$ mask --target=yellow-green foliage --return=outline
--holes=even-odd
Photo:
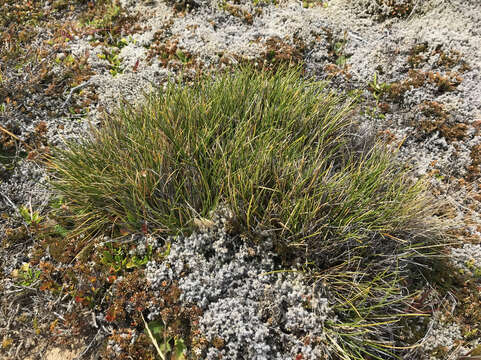
[[[380,145],[359,151],[350,147],[351,139],[346,133],[354,131],[349,115],[354,100],[348,96],[326,91],[323,83],[304,80],[297,70],[280,70],[274,73],[259,73],[249,68],[217,76],[215,80],[205,77],[187,88],[171,82],[166,90],[152,94],[138,107],[127,105],[107,119],[103,128],[94,132],[93,137],[78,143],[69,143],[67,150],[58,150],[52,164],[55,178],[53,185],[71,204],[78,214],[82,232],[97,231],[116,225],[136,230],[146,223],[160,231],[174,232],[192,227],[194,217],[206,217],[220,203],[224,203],[234,211],[236,219],[245,234],[256,237],[266,231],[287,245],[308,246],[312,255],[342,249],[342,245],[351,242],[364,245],[380,234],[414,234],[422,228],[420,221],[430,210],[421,183],[411,183],[405,173],[392,159],[392,154]]]

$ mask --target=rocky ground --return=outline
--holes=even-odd
[[[363,101],[357,116],[366,130],[399,147],[399,158],[432,184],[433,193],[446,203],[446,212],[456,222],[456,241],[445,252],[447,260],[435,272],[435,284],[419,300],[429,317],[412,328],[416,346],[399,355],[408,359],[476,359],[481,337],[481,247],[480,243],[481,99],[481,4],[476,0],[406,0],[252,1],[186,0],[175,2],[132,0],[110,1],[0,1],[0,248],[0,338],[0,353],[6,359],[55,358],[59,346],[70,347],[69,355],[60,353],[59,357],[142,358],[142,348],[152,345],[135,330],[142,320],[135,312],[136,307],[150,310],[151,321],[160,305],[149,299],[153,296],[184,317],[195,318],[199,337],[192,340],[201,358],[250,359],[319,359],[330,353],[317,342],[304,343],[291,334],[297,329],[309,329],[310,335],[323,337],[317,325],[331,316],[327,300],[315,294],[294,275],[276,274],[259,281],[259,275],[276,269],[267,249],[229,248],[219,217],[215,230],[206,230],[179,240],[161,265],[148,255],[162,248],[163,242],[144,234],[126,239],[135,245],[121,255],[129,259],[134,271],[122,275],[114,271],[105,279],[98,263],[106,265],[105,257],[79,262],[81,248],[61,241],[69,225],[62,223],[61,211],[68,211],[66,203],[54,197],[49,190],[43,156],[65,140],[88,136],[89,128],[101,124],[103,111],[112,111],[123,100],[134,102],[169,78],[182,73],[186,81],[197,74],[250,62],[269,69],[283,63],[301,64],[307,76],[329,81],[332,89],[361,90]],[[274,308],[282,301],[290,330],[273,334],[264,323],[280,321],[275,314],[258,315],[257,309]],[[307,312],[300,304],[306,296],[316,297],[315,311]],[[270,307],[258,303],[259,291],[269,286]],[[109,250],[109,237],[95,244],[101,253]],[[197,271],[181,276],[184,261]],[[151,281],[147,288],[138,278],[141,272]],[[231,309],[237,309],[238,322],[231,318]],[[238,294],[228,292],[237,283]],[[124,266],[112,260],[109,267]],[[182,306],[185,302],[197,304],[189,308]]]

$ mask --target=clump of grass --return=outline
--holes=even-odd
[[[171,81],[164,90],[147,96],[143,104],[136,106],[124,104],[116,113],[107,117],[102,128],[93,132],[92,137],[57,150],[51,162],[54,176],[53,186],[69,203],[69,208],[75,213],[79,232],[92,236],[103,231],[118,228],[171,233],[191,230],[199,220],[204,220],[220,205],[226,205],[234,214],[233,222],[238,232],[257,240],[267,236],[274,237],[278,252],[286,258],[298,258],[314,264],[315,278],[326,283],[327,293],[340,319],[327,326],[328,338],[332,340],[332,349],[342,358],[389,357],[397,324],[403,316],[410,316],[412,310],[406,304],[406,266],[399,263],[415,254],[422,258],[422,249],[429,248],[442,234],[442,228],[433,226],[429,219],[436,207],[426,194],[423,183],[411,181],[406,171],[393,160],[393,153],[380,144],[365,140],[364,146],[355,146],[355,126],[350,115],[356,100],[353,96],[327,91],[325,83],[304,79],[298,69],[281,69],[274,72],[258,72],[249,67],[223,74],[213,78],[205,76],[188,87]]]
[[[214,79],[203,78],[187,88],[170,81],[166,90],[147,96],[145,103],[139,106],[125,105],[115,114],[107,118],[102,129],[93,131],[92,137],[79,143],[69,143],[66,150],[58,150],[52,164],[55,174],[54,187],[70,201],[70,208],[77,211],[84,232],[102,230],[115,224],[135,230],[147,222],[151,228],[171,232],[191,228],[194,218],[205,217],[222,201],[235,213],[236,220],[248,234],[272,233],[290,244],[311,244],[316,252],[332,246],[338,247],[347,240],[361,241],[371,238],[374,233],[395,233],[417,225],[419,216],[425,213],[426,202],[422,197],[422,183],[410,183],[405,173],[392,159],[392,154],[380,145],[358,151],[351,148],[348,133],[354,127],[349,115],[355,98],[326,91],[325,83],[303,80],[298,70],[282,70],[272,73],[260,73],[250,69],[241,69],[232,74],[223,74]]]

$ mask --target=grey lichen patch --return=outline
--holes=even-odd
[[[442,312],[435,312],[428,326],[429,330],[422,342],[421,346],[429,360],[434,359],[444,358],[449,354],[450,354],[457,344],[462,338],[461,330],[458,324],[442,315]]]
[[[22,160],[15,168],[8,180],[4,182],[0,182],[0,191],[3,195],[0,199],[0,212],[6,211],[12,215],[15,214],[15,210],[11,205],[10,201],[19,206],[24,205],[33,206],[37,211],[41,211],[46,207],[50,194],[47,185],[47,176],[44,170],[39,164],[32,161]]]
[[[451,251],[451,260],[455,266],[459,268],[463,272],[481,278],[481,245],[469,244],[464,244],[462,248],[453,248]]]
[[[211,230],[173,239],[168,257],[163,263],[150,262],[147,267],[146,276],[154,291],[162,287],[162,283],[176,281],[182,293],[181,301],[198,306],[204,311],[199,320],[199,327],[202,334],[210,344],[205,348],[191,350],[203,359],[217,359],[221,357],[229,359],[280,359],[293,358],[299,354],[305,359],[318,359],[327,353],[329,347],[324,343],[326,339],[323,324],[327,319],[334,320],[335,316],[326,299],[321,294],[320,288],[306,284],[301,273],[277,271],[276,258],[269,247],[268,241],[261,246],[254,245],[250,247],[243,241],[226,233],[223,226],[226,220],[221,218]]]
[[[207,65],[219,62],[219,52],[226,56],[233,55],[249,58],[254,58],[265,49],[263,45],[269,38],[278,38],[292,45],[294,40],[294,35],[308,43],[316,41],[316,35],[320,35],[323,22],[319,12],[323,9],[305,9],[299,4],[293,2],[278,6],[271,4],[264,6],[261,14],[247,21],[244,14],[242,19],[225,11],[216,1],[203,3],[195,12],[187,14],[183,17],[174,19],[171,31],[178,39],[178,46],[197,56]],[[242,5],[247,6],[248,2]]]

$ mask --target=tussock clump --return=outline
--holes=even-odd
[[[393,159],[393,154],[385,147],[370,141],[359,141],[351,115],[355,100],[352,96],[325,90],[326,84],[304,79],[299,70],[280,69],[274,72],[260,72],[246,67],[231,73],[218,74],[215,78],[205,76],[186,87],[171,81],[164,90],[147,96],[140,106],[124,105],[114,114],[107,117],[102,128],[94,131],[91,138],[56,151],[51,162],[54,188],[69,201],[69,208],[76,214],[77,232],[91,236],[102,231],[132,231],[177,233],[212,224],[211,216],[221,204],[233,212],[226,224],[230,235],[259,242],[267,237],[271,238],[284,267],[294,267],[299,261],[314,280],[323,284],[321,297],[329,300],[329,307],[336,315],[336,321],[326,321],[331,347],[341,358],[391,357],[391,345],[397,345],[402,328],[399,321],[406,316],[419,316],[409,305],[409,259],[416,255],[416,262],[442,235],[443,227],[435,223],[431,216],[437,207],[426,195],[423,183],[411,181],[407,173]]]
[[[229,74],[219,75],[216,79],[202,78],[187,88],[170,82],[166,90],[147,96],[145,104],[137,107],[126,105],[107,119],[103,128],[94,132],[91,138],[80,143],[69,143],[67,150],[58,150],[51,164],[55,172],[54,187],[71,201],[70,208],[77,210],[82,232],[99,231],[115,225],[137,231],[147,224],[151,229],[174,232],[191,228],[197,218],[204,218],[222,201],[235,213],[235,220],[242,232],[254,237],[264,233],[275,235],[286,245],[308,246],[310,253],[318,255],[331,251],[338,253],[345,243],[370,241],[379,233],[417,233],[421,228],[419,222],[430,209],[422,195],[422,183],[409,183],[405,173],[392,160],[392,154],[380,145],[357,152],[350,145],[353,125],[349,115],[354,101],[352,97],[325,91],[323,83],[303,80],[297,70],[280,70],[274,73],[259,73],[248,68]]]

